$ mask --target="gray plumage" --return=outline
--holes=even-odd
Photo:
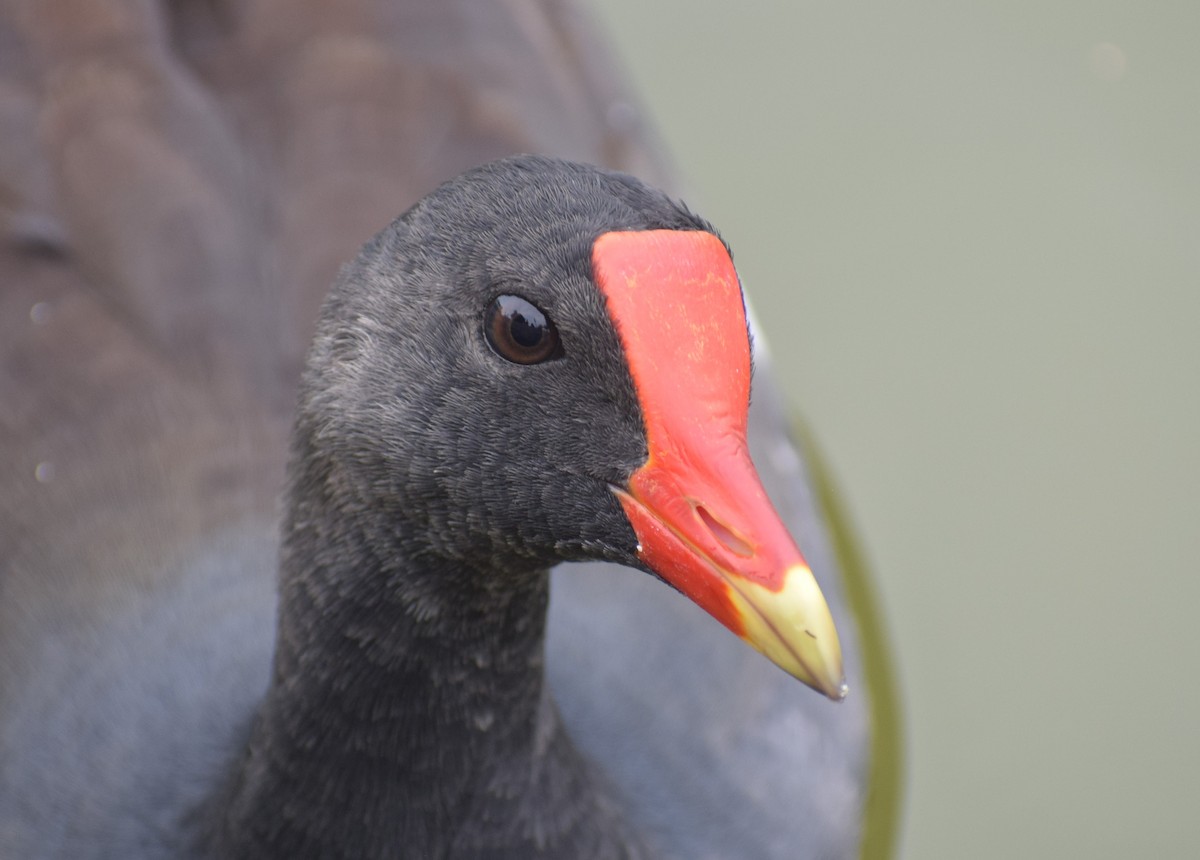
[[[35,169],[4,168],[10,194],[4,254],[0,255],[5,467],[0,480],[0,852],[7,856],[165,856],[243,845],[230,830],[278,839],[287,820],[321,830],[350,856],[398,847],[380,835],[409,825],[440,851],[492,856],[528,837],[583,857],[637,842],[655,856],[823,857],[853,854],[865,767],[866,724],[861,699],[835,708],[792,681],[649,576],[616,568],[564,568],[555,574],[545,666],[570,747],[549,698],[516,683],[509,692],[531,703],[548,767],[539,789],[566,801],[548,812],[534,803],[500,823],[486,804],[420,814],[367,808],[345,793],[309,797],[324,813],[255,807],[254,781],[268,771],[242,758],[263,730],[252,721],[271,677],[279,490],[294,374],[316,300],[356,242],[434,177],[510,150],[550,148],[600,161],[596,120],[512,121],[518,135],[478,133],[477,114],[465,109],[449,138],[416,123],[424,97],[408,112],[369,101],[400,98],[379,84],[396,65],[420,70],[422,53],[396,5],[389,29],[343,22],[337,38],[319,35],[320,17],[302,18],[285,63],[265,47],[242,67],[278,68],[274,83],[223,76],[209,49],[254,42],[255,15],[227,13],[232,30],[185,38],[126,65],[125,79],[88,78],[94,97],[153,80],[161,110],[144,115],[136,102],[104,128],[71,99],[70,71],[94,50],[43,22],[10,17],[9,104],[19,113],[44,96],[51,121],[44,144],[13,138]],[[490,447],[482,404],[497,378],[475,391],[432,387],[463,370],[433,374],[436,352],[425,348],[398,365],[330,385],[310,377],[305,401],[312,416],[319,393],[358,384],[370,391],[358,413],[336,400],[308,436],[343,435],[348,421],[364,435],[350,459],[363,465],[397,455],[414,432],[438,448],[430,458],[464,466],[450,475],[424,467],[385,488],[399,492],[435,476],[445,499],[420,535],[467,569],[485,557],[498,572],[586,554],[631,562],[610,498],[595,496],[594,519],[582,525],[565,513],[602,469],[629,470],[638,456],[635,417],[619,374],[600,373],[563,414],[585,413],[614,425],[549,438],[534,421],[519,422],[518,447]],[[850,679],[859,668],[824,537],[770,387],[768,368],[759,367],[751,430],[760,470],[818,574],[843,633]],[[345,283],[399,282],[454,288],[463,270],[538,282],[527,255],[503,253],[532,240],[524,233],[496,241],[482,260],[458,260],[432,236],[396,255],[397,227],[369,247],[330,305],[347,300]],[[342,576],[318,584],[287,573],[298,559],[319,562],[329,521],[294,515],[285,524],[283,599],[310,602],[302,616],[327,624],[353,607],[359,648],[389,662],[389,626],[371,620],[381,606],[336,600]],[[323,330],[316,349],[360,355],[413,321],[428,345],[464,344],[474,317],[430,317],[426,295],[415,319],[375,305],[369,288],[357,295],[351,331]],[[301,56],[342,68],[365,96],[355,115],[380,117],[375,126],[330,136],[317,99],[292,118],[277,88],[309,85],[284,71]],[[550,452],[558,469],[598,455],[595,438],[626,440],[592,464],[594,474],[524,484],[520,450]],[[453,91],[478,68],[467,28],[438,36],[466,58],[454,72],[414,72],[398,89],[420,90],[414,80],[441,80]],[[511,575],[487,595],[534,612],[545,598],[540,578]],[[440,408],[480,415],[482,432],[440,438],[426,425]],[[461,738],[501,733],[503,716],[484,706],[459,712]],[[527,65],[489,67],[491,90],[522,94]],[[419,173],[399,169],[424,134],[446,142]],[[554,222],[538,240],[564,249],[549,267],[571,265],[571,228]],[[437,822],[479,809],[488,824],[466,835],[438,831]],[[560,320],[596,315],[595,298],[580,281]],[[399,154],[378,143],[364,156],[356,141],[380,141],[378,122],[405,130]],[[363,551],[378,544],[381,510],[353,520]],[[522,490],[543,515],[513,532],[497,518],[522,509]],[[403,377],[413,406],[401,416],[377,409]],[[255,170],[263,139],[289,142],[272,172]],[[538,655],[536,623],[514,642],[517,665]],[[313,481],[302,423],[293,482]],[[453,756],[428,750],[428,778],[454,772]],[[167,158],[122,156],[133,133]],[[600,339],[588,367],[609,368],[618,359]],[[408,611],[437,612],[435,596],[409,594]],[[514,407],[546,411],[553,401],[530,393]],[[327,698],[354,684],[344,672],[328,678]],[[299,739],[336,726],[320,721],[295,728]],[[397,702],[377,699],[371,719],[382,719]],[[317,719],[355,717],[352,708],[324,710]],[[597,69],[581,59],[574,73],[590,82]],[[139,22],[153,44],[161,17]],[[480,788],[463,775],[464,797]]]

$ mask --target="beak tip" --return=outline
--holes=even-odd
[[[816,676],[820,678],[820,690],[829,700],[840,703],[845,700],[849,693],[850,689],[843,672],[840,648],[838,648],[836,654],[830,663],[826,663],[823,668],[829,667],[822,678],[820,673]]]

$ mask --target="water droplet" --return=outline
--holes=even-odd
[[[1124,51],[1113,43],[1102,42],[1092,46],[1089,55],[1089,63],[1093,74],[1101,80],[1110,81],[1117,81],[1123,77],[1127,68],[1127,60]]]
[[[52,308],[48,302],[37,302],[30,308],[29,315],[32,322],[37,325],[45,325],[50,319]]]
[[[37,464],[34,471],[35,478],[39,483],[46,484],[54,480],[55,474],[55,467],[53,463],[48,461],[42,461]]]

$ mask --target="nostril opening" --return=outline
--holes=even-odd
[[[695,505],[695,509],[701,520],[713,535],[731,552],[741,557],[748,558],[753,555],[753,549],[749,544],[716,519],[701,505]]]

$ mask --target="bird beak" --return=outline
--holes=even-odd
[[[828,606],[809,567],[768,498],[748,454],[745,433],[749,401],[750,350],[740,286],[725,246],[710,232],[660,231],[604,233],[593,246],[593,275],[607,298],[609,312],[624,346],[646,425],[649,456],[624,487],[613,488],[637,536],[639,560],[790,674],[836,701],[846,696],[839,640]]]
[[[832,699],[841,700],[846,695],[839,641],[829,608],[810,569],[767,498],[748,456],[693,467],[703,461],[651,455],[651,460],[633,475],[628,490],[615,491],[638,537],[639,559],[731,630],[793,676]]]

